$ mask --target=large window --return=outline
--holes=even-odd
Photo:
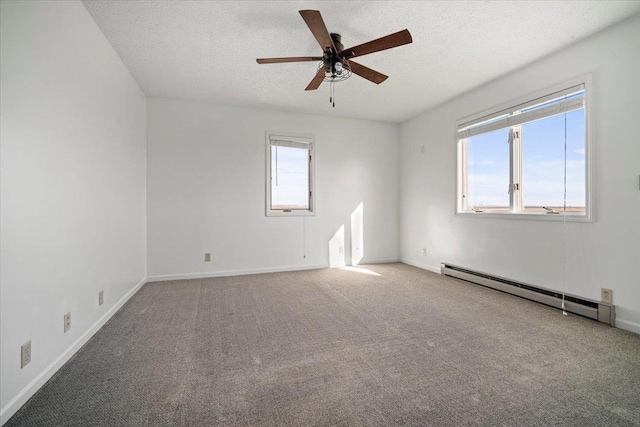
[[[273,216],[309,215],[314,214],[314,199],[313,180],[314,142],[311,136],[298,136],[267,133],[267,157],[266,215]]]
[[[477,118],[460,122],[457,127],[458,155],[458,198],[457,209],[458,213],[537,215],[579,218],[590,218],[589,205],[589,177],[588,164],[589,148],[587,130],[586,81],[521,102],[510,108],[501,108]]]

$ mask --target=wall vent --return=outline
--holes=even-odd
[[[475,271],[449,264],[441,264],[441,274],[461,279],[472,283],[481,285],[560,309],[562,308],[562,293],[560,292],[480,272]],[[593,319],[615,327],[615,305],[585,298],[565,293],[565,311]]]

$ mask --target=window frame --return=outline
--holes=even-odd
[[[281,217],[296,216],[294,217],[307,216],[315,216],[316,212],[315,170],[315,135],[301,133],[266,131],[265,136],[266,145],[265,182],[266,186],[265,196],[265,216]],[[287,146],[286,143],[290,143],[293,145],[300,145],[298,148],[308,149],[304,145],[308,145],[309,157],[308,179],[309,187],[309,209],[284,210],[278,209],[271,209],[271,183],[272,179],[271,160],[271,147],[275,145],[282,146]],[[275,144],[272,142],[282,142],[286,144]]]
[[[527,219],[553,221],[594,222],[593,168],[594,156],[592,137],[592,74],[587,74],[535,92],[511,101],[506,102],[472,115],[456,120],[454,128],[454,136],[456,155],[456,190],[454,206],[454,215],[464,217],[518,219]],[[489,119],[496,118],[507,112],[526,108],[535,101],[580,85],[584,86],[585,147],[585,213],[569,212],[560,212],[560,214],[548,214],[544,212],[527,212],[517,209],[522,207],[522,190],[514,191],[514,183],[522,183],[522,161],[521,144],[509,144],[510,163],[509,168],[509,188],[513,190],[509,194],[509,211],[486,211],[478,212],[471,210],[464,210],[463,192],[467,185],[466,164],[466,138],[459,138],[459,130],[461,126],[484,118]],[[508,125],[511,142],[514,138],[513,129],[517,128],[521,132],[521,124]]]

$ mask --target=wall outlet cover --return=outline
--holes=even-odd
[[[607,303],[612,303],[612,290],[610,289],[605,288],[601,288],[601,301]]]
[[[100,290],[102,291],[99,291],[99,302],[98,300],[99,306],[103,304],[104,302],[104,291]]]
[[[28,364],[30,363],[31,359],[31,341],[29,340],[21,346],[21,368],[23,368]]]
[[[205,262],[211,262],[211,253],[205,253]]]
[[[65,333],[70,329],[71,325],[70,312],[69,312],[64,315],[64,333]]]

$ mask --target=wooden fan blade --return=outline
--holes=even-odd
[[[312,90],[316,90],[324,80],[325,76],[325,72],[324,67],[320,67],[317,73],[306,88],[304,89],[307,91]]]
[[[299,12],[324,52],[327,48],[331,48],[333,52],[336,52],[336,48],[330,35],[319,11],[313,10],[301,10]]]
[[[389,77],[385,75],[367,67],[357,63],[351,60],[347,61],[351,67],[351,71],[356,74],[374,83],[379,84],[386,80]]]
[[[256,59],[257,63],[260,64],[285,63],[290,62],[297,62],[316,61],[320,61],[324,58],[315,56],[309,57],[293,57],[271,58],[262,58]]]
[[[412,38],[410,32],[406,29],[396,33],[353,47],[346,49],[342,51],[342,56],[348,59],[352,57],[361,56],[372,53],[388,49],[407,44],[412,43]]]

